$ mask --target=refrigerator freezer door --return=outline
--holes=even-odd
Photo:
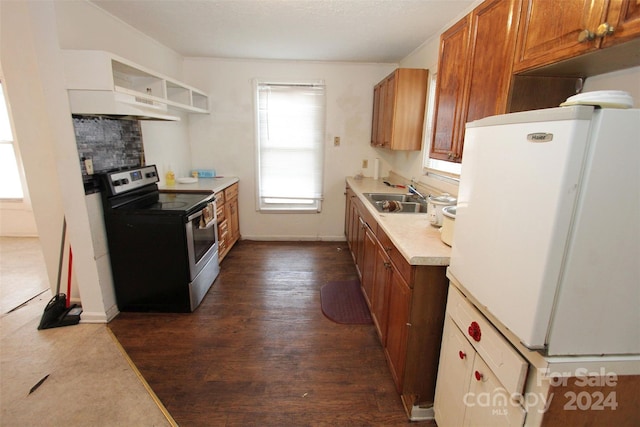
[[[466,290],[470,293],[508,328],[518,336],[524,345],[530,348],[540,348],[544,346],[565,253],[586,151],[592,107],[568,107],[567,110],[557,109],[504,116],[507,124],[500,124],[500,116],[476,122],[467,128],[464,149],[456,222],[456,231],[453,242],[450,270]],[[570,108],[580,112],[581,119],[562,119]],[[539,121],[541,117],[550,117],[549,121]]]
[[[640,110],[604,110],[598,111],[591,128],[592,138],[576,215],[572,229],[570,248],[567,254],[548,339],[548,355],[584,354],[640,354],[640,247]]]

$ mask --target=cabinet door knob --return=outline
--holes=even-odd
[[[465,359],[466,357],[466,353],[462,351],[459,351],[459,355],[458,353],[460,359]]]
[[[477,342],[481,341],[481,330],[479,324],[474,321],[469,325],[468,330],[468,334]]]
[[[600,24],[596,30],[596,34],[595,32],[596,37],[603,38],[606,36],[613,34],[615,30],[615,28],[609,24],[605,22],[605,23]]]
[[[594,40],[595,38],[595,34],[589,30],[585,29],[578,34],[578,42],[581,43]]]
[[[475,371],[475,379],[478,381],[482,381],[483,377],[483,374],[478,371]]]
[[[384,262],[383,264],[385,268],[389,269],[390,267],[391,269],[391,264],[388,262]]]

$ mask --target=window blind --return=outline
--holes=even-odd
[[[325,88],[323,82],[309,83],[273,83],[256,81],[257,143],[257,167],[258,211],[305,211],[320,212],[323,195],[323,145],[325,134]]]

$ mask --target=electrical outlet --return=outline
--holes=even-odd
[[[334,146],[340,146],[340,138],[339,136],[335,136],[334,139]]]
[[[366,159],[365,158],[362,162],[362,168],[368,168],[368,160]]]
[[[90,158],[86,158],[85,160],[84,158],[85,168],[88,175],[93,175],[94,172],[93,167],[92,159]]]

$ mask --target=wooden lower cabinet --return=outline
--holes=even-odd
[[[410,418],[419,419],[422,415],[416,415],[420,407],[430,408],[434,401],[436,378],[448,284],[445,266],[413,266],[406,261],[374,218],[351,189],[347,188],[347,212],[345,216],[345,233],[361,279],[361,286],[387,359],[392,377]]]
[[[404,355],[404,365],[401,396],[408,414],[415,419],[422,417],[420,408],[427,408],[427,417],[432,417],[432,408],[435,397],[435,390],[447,295],[447,290],[449,286],[446,276],[446,266],[412,266],[412,278],[407,283],[411,289],[409,304],[406,351]],[[388,316],[391,320],[391,308]],[[390,327],[387,334],[391,334]]]
[[[372,301],[370,307],[373,320],[379,337],[383,346],[386,346],[388,315],[388,297],[389,285],[391,280],[392,268],[390,259],[387,253],[380,245],[376,245],[374,264],[374,270],[372,280]]]
[[[219,242],[218,253],[219,262],[221,262],[235,243],[239,240],[240,236],[239,225],[238,202],[238,183],[235,183],[216,194],[218,229],[218,238]]]
[[[398,392],[402,392],[403,388],[405,367],[406,365],[407,345],[411,306],[412,292],[408,285],[402,278],[398,272],[392,267],[389,279],[388,289],[387,311],[388,315],[387,324],[387,335],[385,351],[391,372]]]
[[[362,251],[362,259],[361,282],[365,297],[369,306],[372,307],[373,300],[375,299],[374,292],[375,270],[376,250],[377,244],[374,233],[365,222],[361,226],[363,230]]]

